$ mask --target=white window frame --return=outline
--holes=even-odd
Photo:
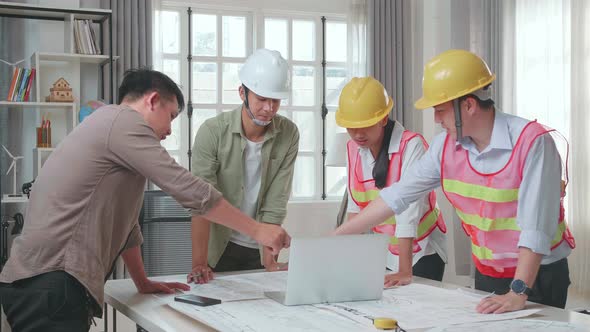
[[[193,120],[197,113],[196,109],[215,109],[218,115],[224,110],[236,108],[236,104],[223,104],[223,63],[243,63],[246,58],[224,57],[222,47],[222,16],[246,16],[246,55],[251,54],[254,48],[264,47],[264,20],[268,18],[287,19],[288,39],[288,66],[306,66],[313,67],[315,72],[315,93],[313,106],[299,106],[281,105],[279,112],[291,120],[293,112],[315,112],[317,119],[314,123],[315,151],[299,151],[297,156],[313,156],[315,161],[314,166],[315,175],[314,190],[313,195],[308,197],[291,197],[289,201],[315,201],[322,200],[323,170],[323,161],[322,150],[329,147],[322,147],[321,93],[322,85],[322,14],[313,12],[303,12],[268,10],[251,8],[208,5],[196,5],[191,3],[177,2],[164,2],[161,7],[161,11],[174,11],[180,14],[180,54],[162,54],[162,59],[172,59],[180,61],[180,82],[183,93],[187,102],[189,97],[188,84],[189,71],[187,58],[188,54],[188,15],[187,10],[190,6],[193,14],[212,14],[217,15],[217,56],[200,56],[192,55],[192,63],[199,62],[206,62],[217,63],[217,103],[213,104],[197,103],[191,97],[193,108]],[[315,57],[313,61],[293,60],[292,29],[293,20],[305,20],[314,22],[316,35],[315,42]],[[169,150],[170,154],[178,157],[179,162],[188,168],[188,119],[186,109],[180,116],[180,135],[179,150]],[[327,22],[346,22],[345,15],[325,15]],[[336,62],[327,62],[326,67],[334,66],[348,68],[346,63]],[[340,200],[342,195],[326,196],[326,200]],[[328,106],[328,112],[334,112],[336,107]],[[198,129],[192,127],[193,137]],[[292,102],[292,90],[288,99]]]

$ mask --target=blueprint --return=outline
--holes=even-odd
[[[252,331],[263,332],[305,332],[313,331],[324,332],[352,332],[375,331],[374,327],[368,327],[331,312],[310,305],[286,307],[272,300],[260,300],[229,302],[207,307],[201,307],[177,302],[168,304],[174,309],[223,332],[235,332],[239,331],[248,332]]]
[[[414,329],[453,324],[502,320],[525,317],[540,311],[540,309],[532,309],[500,314],[479,314],[474,310],[479,301],[478,297],[463,294],[462,292],[414,283],[406,286],[391,288],[384,291],[382,299],[377,301],[362,301],[315,305],[340,314],[367,326],[372,326],[372,317],[388,317],[396,319],[401,327],[405,329]]]
[[[207,285],[193,285],[192,293],[217,298],[235,298],[218,305],[202,307],[170,301],[167,302],[172,308],[221,331],[374,331],[372,317],[387,317],[396,319],[403,329],[431,328],[437,326],[504,320],[525,317],[541,310],[533,309],[501,314],[478,314],[475,309],[480,297],[453,290],[418,284],[413,284],[384,290],[382,299],[375,301],[365,301],[295,306],[286,306],[265,298],[261,294],[265,291],[285,290],[287,272],[274,272],[236,275],[217,278]],[[258,299],[246,300],[247,294],[259,294]],[[244,299],[238,300],[241,295]]]
[[[473,323],[450,326],[434,328],[427,331],[428,332],[469,332],[473,331],[484,332],[496,332],[500,331],[505,332],[531,332],[535,331],[552,332],[577,332],[588,331],[590,328],[566,322],[561,322],[541,320],[518,319],[518,320],[487,322]]]

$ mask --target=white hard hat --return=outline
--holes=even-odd
[[[247,59],[245,63],[241,68],[239,72],[239,78],[244,86],[256,94],[262,97],[274,99],[286,99],[289,97],[290,85],[290,77],[287,63],[278,51],[261,48],[254,51]]]

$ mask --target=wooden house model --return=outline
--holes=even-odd
[[[52,88],[50,88],[50,95],[46,97],[46,102],[73,102],[74,100],[72,90],[69,83],[62,77],[54,83]]]

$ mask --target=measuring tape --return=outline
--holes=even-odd
[[[393,330],[405,332],[404,330],[399,327],[397,320],[389,318],[375,318],[374,317],[373,322],[374,327],[380,330]]]

